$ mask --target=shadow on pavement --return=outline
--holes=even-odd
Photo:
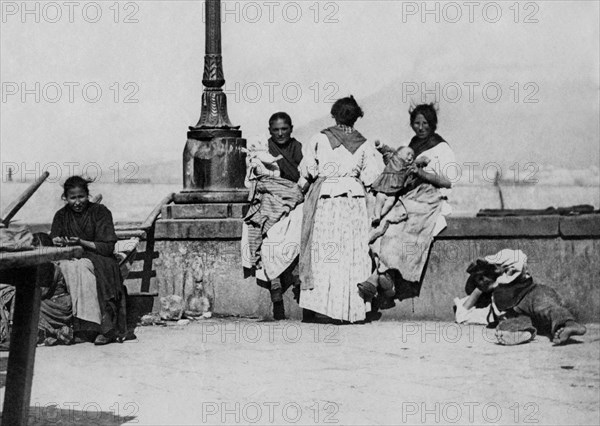
[[[43,406],[38,405],[29,407],[29,418],[28,425],[33,426],[53,424],[58,425],[99,425],[97,426],[120,425],[138,418],[133,415],[119,415],[118,408],[114,411],[100,411],[100,406],[96,407],[95,404],[88,404],[84,407],[77,407],[78,409],[68,407],[62,408],[55,404],[50,404]]]

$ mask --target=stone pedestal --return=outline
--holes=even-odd
[[[188,138],[183,155],[183,193],[190,193],[198,192],[207,193],[213,193],[210,200],[199,196],[197,202],[216,202],[220,201],[241,202],[247,201],[247,190],[244,186],[245,168],[245,154],[241,149],[246,147],[246,140],[241,137],[241,131],[232,129],[207,129],[188,131]],[[221,193],[220,196],[214,193]]]

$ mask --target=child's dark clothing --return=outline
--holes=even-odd
[[[384,162],[386,165],[385,169],[372,185],[372,189],[378,192],[391,196],[397,195],[401,191],[413,180],[413,175],[409,172],[410,166],[407,162],[400,157],[398,150],[394,150],[386,145],[384,145],[378,149],[383,153]]]
[[[548,334],[553,335],[559,329],[565,325],[567,321],[574,320],[574,316],[563,306],[560,297],[553,288],[540,284],[534,284],[532,289],[525,295],[517,305],[507,311],[504,317],[499,320],[498,330],[517,332],[524,331],[529,331],[534,334],[539,331],[543,334]]]
[[[508,283],[497,285],[490,293],[486,285],[496,280],[501,271],[494,272],[495,265],[488,263],[480,258],[477,261],[470,265],[467,271],[470,275],[465,288],[468,295],[477,287],[484,292],[480,300],[489,299],[487,295],[491,295],[491,301],[496,307],[498,311],[504,312],[498,319],[497,330],[515,332],[531,332],[533,336],[539,331],[543,333],[552,335],[570,320],[574,320],[574,316],[564,307],[560,298],[556,291],[548,286],[534,283],[533,279],[528,273],[523,272],[515,279]]]

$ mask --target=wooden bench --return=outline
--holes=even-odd
[[[124,280],[130,280],[141,279],[140,292],[130,292],[128,296],[143,296],[156,297],[159,293],[150,291],[151,279],[156,277],[156,272],[153,268],[153,260],[159,257],[159,253],[154,250],[155,246],[155,224],[157,219],[161,212],[163,206],[171,203],[174,198],[174,194],[170,193],[160,201],[142,223],[138,225],[134,224],[122,225],[115,226],[118,239],[116,250]],[[143,262],[141,270],[136,270],[132,271],[133,264],[139,261]],[[138,251],[141,241],[145,241],[145,248],[143,252]]]

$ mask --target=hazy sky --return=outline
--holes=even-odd
[[[269,115],[282,109],[293,115],[297,135],[303,139],[320,130],[318,120],[328,117],[332,99],[352,93],[363,105],[367,115],[356,125],[369,138],[379,137],[393,144],[407,143],[411,135],[407,111],[411,101],[420,102],[423,88],[432,92],[426,99],[437,97],[440,105],[440,131],[451,143],[461,161],[535,161],[571,167],[598,166],[600,146],[599,101],[599,1],[476,2],[471,8],[464,2],[426,2],[427,14],[420,2],[358,1],[323,1],[223,2],[229,13],[223,16],[223,55],[230,117],[250,140],[265,135]],[[96,162],[104,168],[129,162],[147,163],[180,159],[185,144],[187,127],[196,123],[200,114],[204,45],[203,9],[201,0],[116,2],[112,0],[93,2],[22,2],[2,1],[0,77],[2,84],[0,151],[2,163],[26,161],[31,169],[36,163]],[[23,4],[32,12],[24,15]]]

